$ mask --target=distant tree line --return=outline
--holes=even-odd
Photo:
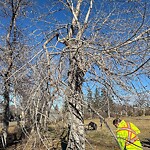
[[[106,117],[110,117],[127,116],[143,116],[150,115],[150,105],[148,100],[146,101],[144,101],[144,99],[142,104],[142,100],[136,101],[135,100],[132,104],[128,102],[126,102],[126,101],[122,104],[118,102],[116,102],[110,92],[109,95],[107,89],[101,88],[101,89],[97,87],[93,90],[92,90],[89,88],[88,87],[87,94],[85,97],[86,102],[87,100],[88,105],[92,106],[92,107],[106,118]],[[97,117],[95,113],[87,109],[85,112],[85,118],[93,118]],[[142,106],[144,107],[141,107]]]

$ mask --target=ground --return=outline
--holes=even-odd
[[[101,129],[99,119],[87,119],[89,120],[85,120],[85,127],[87,127],[86,125],[90,122],[92,121],[96,123],[98,127],[96,131],[91,130],[87,130],[86,133],[86,150],[119,150],[115,140],[114,139],[107,127],[106,127],[104,123]],[[139,137],[143,145],[148,146],[149,146],[149,148],[147,147],[143,147],[143,150],[150,150],[150,120],[150,116],[144,116],[140,117],[124,117],[120,118],[133,123],[141,130],[141,134],[140,132]],[[12,145],[5,150],[22,150],[21,148],[19,149],[19,147],[21,147],[26,144],[24,142],[20,143]],[[114,118],[107,118],[106,121],[113,132],[115,133],[115,128],[112,124],[112,122]],[[11,133],[16,132],[16,122],[12,122],[11,124],[10,122],[9,132]],[[46,149],[42,147],[39,147],[35,149],[38,150],[46,150]],[[26,150],[28,150],[32,149],[31,146],[30,148],[26,148]],[[59,145],[59,148],[56,149],[60,150],[61,149]],[[1,123],[0,125],[0,132],[1,130]],[[58,144],[60,142],[54,141]],[[58,129],[59,131],[60,127],[60,125]],[[49,132],[52,133],[52,132],[53,131]],[[52,127],[51,130],[53,129]],[[53,125],[54,127],[54,124]]]

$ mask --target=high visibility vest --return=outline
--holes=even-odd
[[[133,123],[128,123],[123,120],[119,123],[116,133],[117,133],[117,138],[121,148],[123,149],[121,150],[142,150],[142,146],[139,139],[137,135],[138,133],[139,135],[140,131]]]

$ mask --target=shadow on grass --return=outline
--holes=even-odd
[[[144,147],[146,147],[150,148],[150,138],[146,138],[145,140],[141,141],[141,142],[143,146]]]

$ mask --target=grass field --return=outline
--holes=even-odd
[[[100,126],[99,119],[88,119],[90,120],[85,120],[85,125],[92,121],[96,123],[98,126],[97,130],[95,131],[91,130],[87,130],[86,133],[86,150],[119,150],[116,142],[108,129],[104,123],[102,129]],[[120,118],[133,123],[141,130],[141,133],[139,135],[140,140],[142,141],[146,141],[146,139],[150,139],[150,116],[141,117],[122,117]],[[112,122],[114,118],[107,118],[106,121],[114,133],[115,133],[116,128],[112,125]],[[11,150],[13,149],[20,150],[22,149],[20,148],[24,146],[20,143],[17,147],[18,148],[11,147],[7,148],[7,150]],[[9,131],[11,134],[14,130],[14,126],[16,125],[11,124],[10,129],[9,127]],[[43,148],[39,147],[35,149],[38,150],[45,150],[45,148]],[[143,150],[150,150],[150,148],[143,148]],[[31,146],[30,148],[26,148],[26,150],[30,150]],[[56,149],[60,150],[61,149],[59,145],[59,148]],[[50,132],[51,134],[53,133],[51,132]],[[58,131],[60,128],[57,130]],[[58,143],[57,141],[56,143]],[[56,128],[56,125],[55,126]]]

